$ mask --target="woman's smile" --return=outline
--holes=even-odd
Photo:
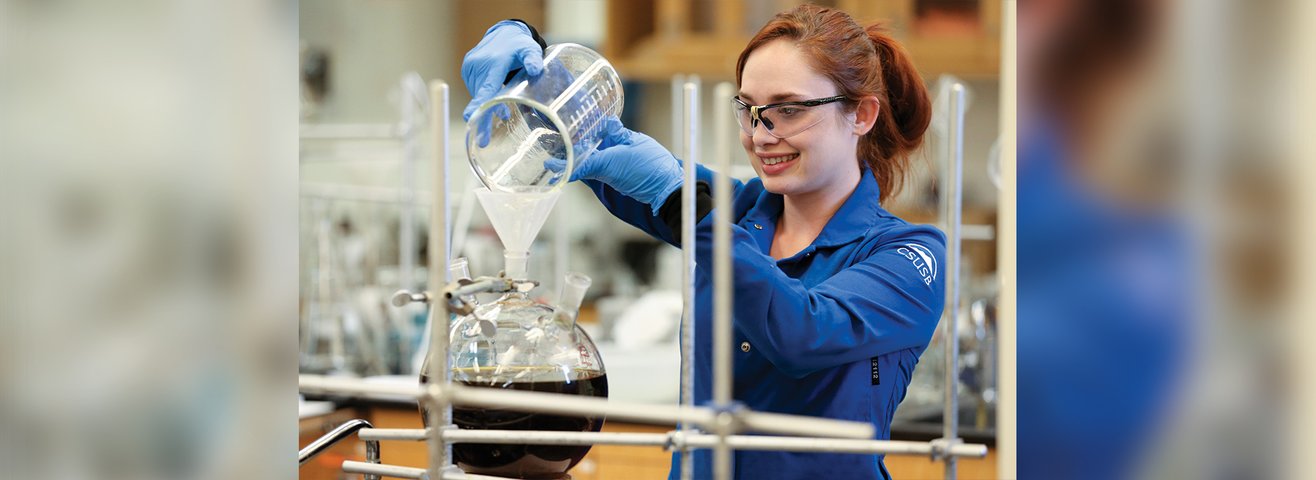
[[[759,159],[762,165],[763,173],[767,175],[772,175],[780,173],[794,164],[799,155],[798,153],[782,154],[777,154],[757,153],[756,155]]]

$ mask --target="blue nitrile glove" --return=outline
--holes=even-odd
[[[476,46],[464,56],[461,71],[462,79],[473,98],[463,111],[463,119],[468,121],[480,105],[488,101],[501,90],[510,72],[523,68],[530,77],[537,77],[543,70],[542,47],[535,40],[528,25],[518,21],[504,20],[493,25]],[[485,116],[481,126],[477,127],[479,146],[488,145],[491,116]],[[500,106],[493,112],[505,120],[510,116],[505,106]]]
[[[649,206],[655,215],[670,195],[681,187],[683,181],[681,166],[675,157],[659,143],[647,135],[627,129],[616,118],[605,119],[603,139],[597,150],[586,158],[577,160],[570,181],[587,179],[600,181],[621,193]],[[550,170],[561,171],[565,162],[561,160],[551,160],[545,164]]]

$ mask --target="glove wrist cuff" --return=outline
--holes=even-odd
[[[522,19],[513,18],[498,22],[494,27],[496,27],[501,24],[513,23],[518,24],[528,30],[528,32],[536,43],[541,47],[541,51],[546,50],[548,45],[545,40],[533,25]],[[492,31],[493,27],[489,30]]]
[[[681,198],[682,188],[678,188],[665,198],[667,199],[655,210],[655,214],[664,224],[668,226],[674,237],[678,239],[676,243],[679,245],[679,234],[682,224]],[[695,188],[695,223],[701,222],[713,208],[713,202],[710,185],[703,181],[697,181]]]

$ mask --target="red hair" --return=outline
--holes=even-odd
[[[878,23],[862,28],[845,12],[821,6],[806,4],[778,14],[753,37],[739,56],[736,68],[736,82],[740,85],[745,64],[750,54],[760,46],[777,39],[789,39],[804,52],[813,68],[832,81],[841,95],[847,96],[850,110],[857,107],[860,97],[875,96],[879,103],[879,112],[873,128],[859,140],[858,157],[872,170],[880,188],[880,202],[884,202],[900,190],[910,164],[910,155],[920,145],[931,118],[931,103],[924,83],[902,46],[889,36]]]

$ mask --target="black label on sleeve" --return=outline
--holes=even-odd
[[[871,385],[880,385],[880,377],[879,362],[877,357],[871,357]]]

